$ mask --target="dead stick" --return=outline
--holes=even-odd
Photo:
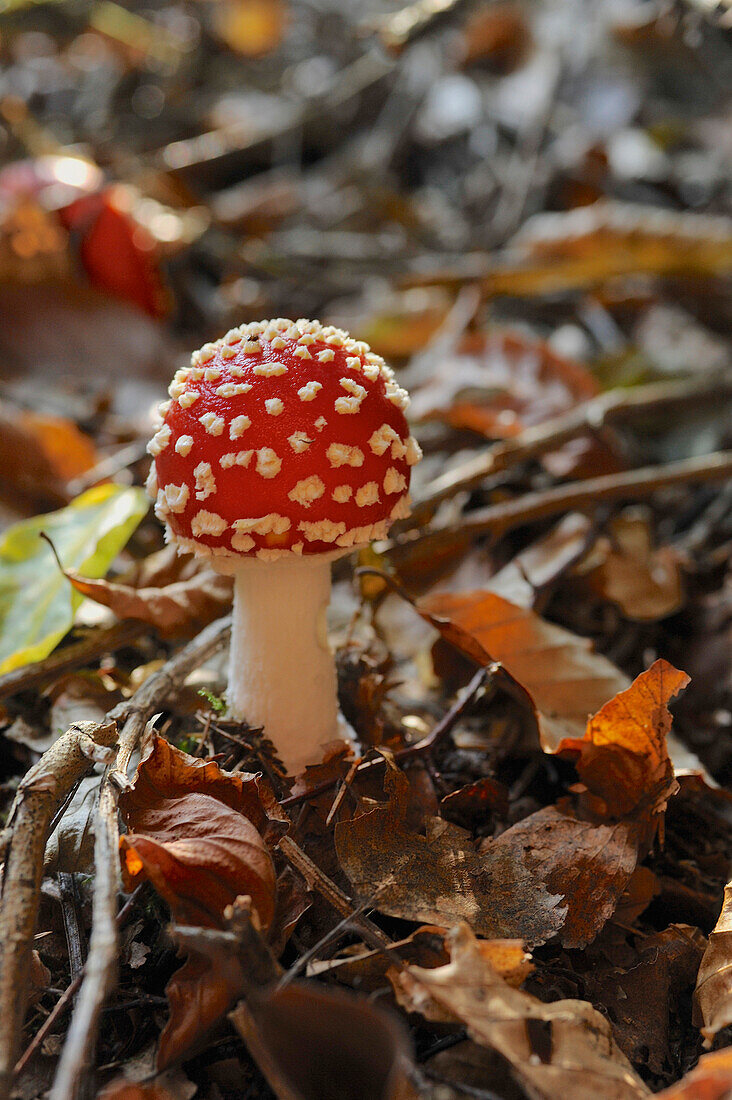
[[[39,662],[22,666],[0,676],[0,700],[41,684],[61,674],[82,666],[106,653],[115,651],[131,643],[149,628],[145,623],[130,620],[116,623],[110,627],[95,630],[88,636],[54,651],[50,656]]]
[[[296,868],[305,879],[309,887],[314,889],[343,917],[347,917],[364,938],[373,946],[381,948],[390,947],[390,940],[366,915],[359,915],[352,901],[312,860],[291,837],[286,835],[280,838],[278,846],[292,866]]]
[[[718,377],[712,382],[706,378],[692,381],[651,383],[631,390],[612,390],[591,399],[560,415],[526,429],[512,439],[500,442],[437,478],[426,489],[425,495],[415,506],[411,517],[399,526],[401,530],[420,526],[431,516],[441,501],[457,492],[476,488],[487,478],[515,465],[541,456],[580,436],[596,433],[606,427],[635,417],[669,410],[676,406],[708,401],[717,403],[732,391],[732,379]]]
[[[415,0],[415,2],[381,19],[376,27],[383,46],[393,54],[399,54],[413,41],[430,31],[433,27],[458,13],[471,0]]]
[[[516,527],[573,510],[592,510],[600,501],[644,499],[661,489],[683,484],[723,480],[732,475],[732,451],[726,451],[656,466],[650,466],[620,473],[560,485],[545,491],[529,493],[518,498],[471,512],[459,527],[438,528],[414,539],[391,544],[398,557],[400,550],[408,551],[417,542],[421,553],[437,553],[441,548],[454,546],[457,538],[468,542],[473,538],[488,533],[499,536]]]
[[[30,961],[43,873],[43,855],[54,815],[74,786],[88,771],[101,749],[109,750],[116,740],[117,730],[114,721],[107,719],[104,723],[80,722],[70,727],[28,772],[21,782],[11,814],[12,832],[4,874],[2,900],[0,904],[0,1098],[4,1099],[9,1095],[19,1040],[26,1009]]]
[[[14,1074],[16,1078],[23,1072],[31,1059],[53,1028],[80,987],[84,973],[82,969],[73,979],[61,995],[49,1014],[30,1042],[14,1069]],[[117,927],[124,927],[128,920],[141,892],[147,884],[143,883],[131,894],[117,916]]]
[[[182,684],[190,673],[225,644],[229,637],[231,621],[228,616],[211,624],[143,684],[131,699],[119,704],[110,715],[123,720],[115,766],[103,779],[98,808],[95,817],[95,872],[92,913],[92,931],[84,977],[54,1081],[48,1100],[72,1100],[87,1068],[96,1039],[103,1003],[114,984],[117,955],[117,934],[116,915],[119,886],[119,826],[117,808],[119,789],[126,785],[130,761],[148,721]]]

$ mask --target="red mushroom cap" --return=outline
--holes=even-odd
[[[193,354],[190,367],[177,372],[169,391],[172,399],[161,407],[163,422],[148,448],[154,459],[148,488],[156,497],[156,514],[166,525],[168,536],[196,553],[273,558],[293,553],[307,555],[350,548],[384,536],[393,520],[408,515],[410,468],[422,455],[403,414],[409,398],[382,359],[342,330],[313,321],[277,319],[234,328],[221,340]]]

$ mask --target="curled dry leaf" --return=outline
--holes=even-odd
[[[494,269],[485,279],[485,290],[497,294],[545,294],[576,287],[596,285],[612,277],[636,273],[712,277],[730,270],[732,266],[732,219],[724,217],[712,218],[693,212],[662,211],[657,207],[600,200],[590,207],[581,207],[564,212],[539,214],[529,219],[510,243],[511,252],[523,261],[523,266]]]
[[[409,1079],[412,1064],[407,1039],[398,1021],[363,998],[358,999],[342,991],[327,990],[312,983],[296,983],[240,1006],[229,1016],[279,1098],[286,1100],[382,1100],[417,1100]]]
[[[129,889],[148,878],[169,904],[177,922],[212,927],[221,926],[223,911],[239,895],[248,894],[262,927],[268,927],[274,913],[276,872],[262,836],[269,823],[263,800],[265,796],[255,776],[223,772],[215,762],[195,759],[169,745],[163,738],[155,737],[150,753],[142,760],[131,788],[120,796],[120,810],[128,831],[121,839],[123,870]]]
[[[698,974],[695,995],[695,1010],[697,1021],[703,1023],[702,1032],[708,1045],[720,1030],[732,1024],[732,881],[725,886],[723,905],[715,927],[709,937],[709,943],[702,959]],[[730,1068],[730,1080],[732,1088],[732,1062]]]
[[[191,575],[160,587],[135,587],[102,579],[96,580],[84,576],[74,569],[61,569],[64,575],[79,594],[110,608],[119,619],[136,619],[152,625],[163,638],[176,638],[192,636],[226,611],[231,601],[232,591],[231,579],[204,565],[199,565]]]
[[[254,775],[224,772],[214,761],[196,760],[157,736],[139,766],[132,788],[120,796],[120,810],[129,831],[120,840],[124,875],[128,889],[147,878],[170,906],[174,919],[181,924],[222,927],[224,910],[239,894],[252,897],[252,909],[262,927],[267,928],[274,918],[276,886],[274,865],[263,836],[272,840],[284,830],[284,823],[275,819],[276,804]],[[161,1037],[158,1058],[160,1067],[170,1065],[219,1020],[242,991],[242,971],[234,955],[214,952],[210,957],[193,952],[167,985],[170,1017]]]
[[[583,736],[588,714],[594,713],[609,699],[628,686],[627,678],[606,658],[594,652],[591,642],[487,590],[464,593],[436,593],[418,601],[417,609],[446,639],[480,665],[500,660],[510,675],[531,695],[544,748],[551,752],[563,736]]]
[[[400,1003],[409,1010],[419,1012],[428,1019],[463,1023],[474,1042],[495,1049],[510,1063],[515,1074],[531,1096],[543,1100],[584,1100],[595,1095],[603,1100],[638,1100],[651,1094],[613,1040],[611,1024],[586,1001],[562,1000],[545,1004],[530,995],[509,986],[494,969],[467,925],[462,923],[448,933],[452,959],[448,965],[431,970],[412,966],[390,975]]]
[[[464,919],[480,934],[487,937],[521,939],[531,946],[546,941],[562,927],[565,912],[559,896],[551,894],[533,872],[525,853],[499,849],[479,852],[467,832],[439,818],[428,818],[424,835],[410,830],[407,824],[409,782],[403,773],[390,767],[384,784],[391,800],[349,821],[338,822],[334,834],[339,861],[358,895],[387,915],[448,926]]]
[[[627,689],[608,701],[589,721],[583,739],[562,739],[556,752],[574,757],[578,772],[591,794],[604,803],[605,813],[618,818],[633,813],[657,814],[664,809],[669,797],[678,789],[666,743],[672,720],[668,705],[670,699],[689,684],[689,676],[660,658],[646,671],[640,674]]]

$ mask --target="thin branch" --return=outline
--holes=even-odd
[[[117,955],[117,935],[116,912],[119,887],[119,827],[117,805],[120,787],[125,787],[131,758],[151,717],[180,687],[188,675],[206,659],[225,645],[229,638],[231,621],[227,616],[211,624],[145,682],[132,698],[118,705],[109,715],[125,722],[119,736],[117,758],[113,769],[104,777],[95,819],[95,872],[92,917],[92,931],[85,973],[49,1100],[72,1100],[86,1069],[95,1043],[104,1000],[114,984]]]
[[[458,527],[439,528],[413,539],[391,544],[397,555],[418,543],[421,554],[437,554],[441,550],[455,545],[456,537],[468,543],[473,538],[486,534],[498,537],[517,527],[573,510],[592,510],[601,502],[616,500],[643,500],[659,490],[678,485],[726,480],[732,473],[732,451],[723,451],[657,466],[652,466],[560,485],[547,490],[529,493],[514,499],[471,512]]]
[[[516,437],[500,442],[443,474],[428,485],[424,496],[415,506],[411,517],[399,525],[399,531],[421,526],[433,515],[439,503],[457,492],[476,488],[487,478],[519,464],[539,457],[579,437],[597,433],[603,429],[637,416],[669,411],[678,406],[688,407],[689,403],[717,402],[732,391],[732,378],[716,378],[712,383],[707,377],[701,380],[653,383],[630,390],[616,389],[593,398],[556,417],[524,430]]]
[[[50,1013],[34,1036],[15,1067],[14,1074],[16,1078],[24,1071],[31,1059],[51,1032],[81,986],[83,975],[83,971],[75,976],[61,995]],[[128,898],[124,905],[117,915],[117,925],[120,929],[125,926],[139,897],[140,893],[146,889],[147,884],[142,882]]]
[[[0,676],[0,700],[45,683],[60,675],[79,667],[83,667],[106,653],[113,652],[131,643],[149,628],[145,623],[133,621],[123,621],[106,628],[96,629],[86,637],[57,650],[40,662],[21,666]]]
[[[116,740],[117,730],[114,722],[107,718],[103,723],[81,722],[74,725],[48,750],[22,780],[10,817],[12,836],[6,863],[0,907],[0,1099],[8,1097],[27,1002],[28,976],[43,873],[43,856],[55,810],[63,804],[70,790],[90,769],[101,750],[110,751]]]
[[[383,45],[390,53],[398,55],[411,43],[429,32],[436,26],[457,15],[472,0],[415,0],[415,2],[385,17],[378,22],[376,29]]]

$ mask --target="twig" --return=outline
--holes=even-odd
[[[16,1078],[24,1071],[29,1062],[62,1015],[80,987],[83,977],[83,971],[76,975],[61,995],[49,1015],[36,1033],[14,1068],[14,1074]],[[117,916],[117,925],[120,929],[126,924],[141,892],[146,889],[147,884],[142,882],[129,897]]]
[[[78,998],[53,1086],[49,1094],[49,1100],[72,1100],[87,1065],[104,999],[114,983],[117,953],[116,908],[119,886],[119,837],[117,807],[118,789],[112,782],[109,771],[103,780],[95,820],[95,842],[94,853],[95,869],[91,934],[88,957]]]
[[[0,1098],[8,1097],[27,1001],[28,975],[43,872],[43,857],[52,819],[56,810],[65,800],[69,791],[90,768],[102,748],[109,751],[116,741],[117,731],[115,723],[107,718],[103,723],[81,722],[74,725],[48,750],[22,780],[10,817],[13,829],[4,875],[2,901],[0,905]]]
[[[438,24],[457,14],[471,0],[415,0],[415,2],[380,20],[376,28],[383,45],[391,53],[400,54],[406,46],[428,32]]]
[[[213,623],[148,679],[133,697],[115,707],[110,716],[125,721],[119,736],[117,758],[114,767],[103,780],[95,822],[95,873],[92,918],[92,931],[85,974],[49,1100],[71,1100],[86,1069],[96,1038],[101,1011],[107,994],[113,986],[117,953],[116,909],[119,884],[119,829],[117,803],[120,788],[126,786],[130,761],[149,719],[180,686],[191,671],[225,644],[229,636],[231,620],[228,616]]]
[[[115,651],[131,643],[149,628],[145,623],[134,621],[123,621],[106,628],[95,629],[90,635],[53,652],[50,656],[37,663],[22,666],[0,676],[0,700],[39,685],[59,675],[85,665],[106,653]]]
[[[288,860],[303,876],[311,889],[315,889],[331,907],[343,917],[347,918],[370,945],[381,949],[390,947],[389,939],[368,917],[359,914],[353,903],[348,897],[310,858],[291,837],[286,835],[280,838],[278,846]]]
[[[500,670],[500,666],[494,665],[478,670],[458,699],[427,736],[413,745],[407,746],[394,752],[393,759],[399,763],[432,752],[435,748],[449,733],[467,706],[476,696],[488,678]],[[319,796],[337,785],[338,778],[323,781],[301,794],[291,796],[281,801],[280,805],[284,808],[289,808]],[[361,763],[356,769],[354,777],[377,767],[384,766],[386,760],[382,757]]]
[[[471,512],[459,527],[439,528],[413,539],[391,544],[398,557],[402,550],[408,553],[414,544],[419,544],[421,554],[437,554],[442,548],[455,546],[456,538],[469,543],[472,538],[488,533],[497,537],[516,527],[572,510],[592,510],[600,501],[644,499],[661,489],[683,484],[724,480],[732,474],[732,451],[723,451],[700,457],[568,483],[543,491],[529,493],[518,498]]]
[[[692,381],[651,383],[631,390],[616,389],[593,398],[558,416],[525,430],[512,439],[500,442],[437,478],[427,487],[425,496],[417,503],[410,518],[399,526],[401,530],[422,525],[434,512],[439,503],[457,492],[475,488],[487,478],[508,468],[541,456],[580,436],[598,432],[607,427],[635,416],[668,411],[677,405],[688,406],[688,402],[717,402],[732,391],[732,379],[719,377],[712,383],[706,378]]]

